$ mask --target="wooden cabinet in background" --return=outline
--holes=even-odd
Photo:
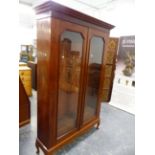
[[[32,71],[30,70],[32,69],[26,66],[19,66],[19,75],[23,84],[24,87],[27,95],[30,96],[32,96],[32,81],[31,83],[32,79],[31,76],[32,72],[31,74]]]
[[[27,63],[23,62],[19,62],[19,66],[27,66]]]
[[[21,127],[25,125],[30,123],[30,102],[25,90],[25,89],[19,76],[19,127]]]
[[[32,61],[28,61],[28,67],[30,67],[32,72],[31,76],[32,82],[32,88],[36,90],[37,90],[37,63],[36,63]]]
[[[103,101],[106,102],[110,102],[111,97],[112,93],[113,83],[115,74],[116,64],[116,58],[118,49],[118,45],[119,39],[117,38],[111,38],[113,37],[109,38],[107,53],[106,58],[106,65],[104,67],[104,71],[103,86],[102,90],[103,96]]]
[[[100,118],[99,118],[101,102],[103,97],[102,95],[104,74],[104,68],[106,64],[106,55],[109,36],[109,32],[114,26],[63,6],[51,1],[49,1],[35,8],[38,17],[37,22],[37,35],[38,63],[37,78],[38,108],[37,112],[38,116],[37,122],[37,138],[36,142],[37,152],[41,148],[46,155],[50,155],[63,145],[69,142],[78,136],[84,133],[96,124],[98,129],[100,122]]]

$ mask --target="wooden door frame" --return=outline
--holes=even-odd
[[[55,116],[55,143],[57,144],[64,140],[65,139],[69,136],[73,135],[76,131],[80,129],[80,122],[82,115],[81,111],[82,101],[81,103],[82,99],[83,89],[82,89],[84,82],[84,70],[85,62],[86,52],[87,42],[88,28],[83,26],[72,23],[66,22],[68,21],[64,21],[57,19],[52,18],[53,22],[55,22],[59,23],[59,27],[58,27],[53,31],[57,31],[57,38],[56,36],[57,42],[58,44],[56,45],[58,49],[57,56],[58,60],[57,61],[58,67],[56,68],[60,69],[59,68],[60,63],[59,65],[60,48],[60,44],[61,36],[63,32],[68,31],[80,33],[83,39],[82,53],[81,62],[80,80],[79,85],[80,83],[79,94],[78,101],[77,118],[76,122],[77,130],[76,128],[70,131],[63,136],[59,138],[57,136],[57,127],[58,107],[58,103],[55,110],[56,113],[55,114],[56,118]],[[59,92],[58,94],[59,84],[59,72],[57,71],[57,104],[58,102],[58,98]]]
[[[101,103],[102,90],[103,84],[104,71],[104,67],[106,63],[107,44],[108,42],[109,37],[109,33],[97,30],[98,29],[89,28],[88,34],[87,47],[87,52],[85,67],[85,76],[86,78],[84,82],[85,84],[83,96],[83,104],[84,102],[82,109],[82,114],[83,114],[81,118],[81,127],[82,127],[90,123],[95,120],[99,119],[99,118]],[[104,46],[102,56],[101,71],[100,76],[100,80],[99,91],[97,99],[97,103],[96,116],[95,116],[87,122],[84,123],[83,121],[84,117],[85,100],[86,94],[86,89],[88,81],[88,69],[89,59],[90,49],[91,39],[94,37],[92,36],[101,37],[104,43]]]

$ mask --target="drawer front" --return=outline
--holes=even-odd
[[[30,75],[28,76],[20,76],[20,77],[22,81],[22,82],[27,81],[31,81],[31,76]]]
[[[25,89],[28,96],[31,96],[32,94],[32,89],[31,85],[29,86],[24,86]]]
[[[21,80],[27,95],[30,96],[32,95],[32,90],[31,77],[30,80],[26,79],[26,80],[23,78],[21,78]]]
[[[31,74],[31,70],[19,70],[20,77],[21,76],[30,76]]]
[[[31,74],[31,70],[19,70],[19,74],[23,85],[25,89],[27,95],[30,96],[32,95],[32,81]]]
[[[26,87],[31,87],[31,82],[29,81],[25,81],[23,82],[22,82],[25,88]]]

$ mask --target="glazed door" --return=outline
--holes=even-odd
[[[59,70],[58,91],[58,99],[57,120],[57,139],[63,138],[69,134],[73,133],[75,131],[79,128],[79,119],[81,103],[81,99],[83,80],[82,78],[84,73],[84,62],[86,50],[86,44],[87,40],[86,40],[88,28],[84,27],[78,25],[63,21],[60,21],[60,25],[59,42],[60,47],[59,58]]]
[[[89,47],[87,53],[88,53],[87,56],[86,79],[85,84],[86,82],[85,92],[84,103],[85,101],[84,109],[83,120],[83,124],[85,124],[91,121],[96,118],[99,114],[100,104],[101,101],[100,100],[102,83],[104,56],[105,48],[106,48],[105,46],[107,38],[108,37],[106,33],[100,31],[89,29],[89,39],[88,43]]]

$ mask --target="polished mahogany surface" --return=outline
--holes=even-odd
[[[49,126],[49,119],[50,119],[48,115],[50,106],[49,97],[49,88],[50,76],[49,72],[50,58],[49,60],[50,54],[50,49],[51,41],[50,43],[51,38],[50,31],[51,22],[50,18],[45,18],[47,19],[42,19],[37,21],[37,28],[38,26],[37,33],[37,38],[38,60],[37,81],[38,79],[37,85],[38,91],[37,89],[38,96],[37,94],[38,106],[38,136],[43,142],[46,146],[50,146],[51,145],[48,139],[49,139],[49,132],[51,132]]]
[[[57,3],[52,1],[48,1],[44,3],[43,4],[36,7],[35,8],[36,14],[42,14],[40,13],[44,14],[46,12],[52,11],[51,12],[49,15],[55,17],[60,18],[59,14],[57,13],[60,13],[62,15],[68,15],[66,16],[64,17],[70,16],[68,17],[73,17],[74,19],[78,19],[82,21],[86,21],[85,22],[93,24],[98,26],[109,30],[115,27],[116,26],[114,26],[110,24],[95,18],[80,12],[76,10],[74,10],[70,8]]]
[[[38,106],[38,128],[36,144],[37,150],[38,152],[40,147],[46,155],[51,155],[56,150],[65,144],[68,143],[76,137],[82,134],[95,125],[99,128],[100,120],[99,116],[100,112],[100,108],[103,94],[104,76],[104,70],[107,54],[107,46],[110,30],[113,26],[68,8],[64,7],[53,2],[49,2],[35,8],[38,15],[37,24],[37,38],[38,60],[37,72]]]

